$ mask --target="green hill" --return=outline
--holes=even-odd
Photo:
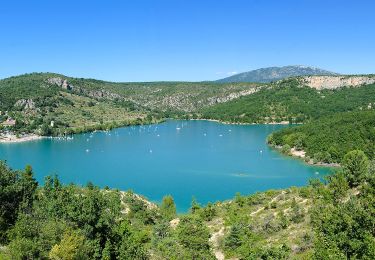
[[[259,85],[253,84],[224,84],[180,82],[134,83],[118,83],[108,82],[91,79],[84,79],[72,78],[57,74],[49,73],[32,73],[0,80],[0,108],[2,121],[9,117],[16,119],[17,124],[12,130],[19,133],[30,132],[42,135],[58,135],[98,129],[106,129],[123,125],[156,122],[166,117],[183,115],[204,107],[235,98],[245,94]]]
[[[375,111],[372,110],[354,112],[338,113],[312,121],[306,124],[300,126],[283,129],[274,133],[269,137],[268,142],[275,146],[289,147],[289,149],[283,149],[288,152],[290,148],[294,148],[305,151],[307,156],[307,161],[311,159],[316,161],[328,163],[340,163],[347,152],[357,149],[364,151],[367,156],[371,159],[375,159]]]
[[[375,85],[371,84],[358,87],[345,87],[330,89],[321,89],[321,90],[306,86],[297,78],[285,80],[270,85],[251,95],[244,96],[231,101],[202,109],[201,112],[203,118],[215,119],[227,122],[238,123],[264,123],[286,121],[293,123],[299,123],[304,122],[324,116],[340,112],[351,111],[358,111],[362,109],[372,108],[375,101]]]

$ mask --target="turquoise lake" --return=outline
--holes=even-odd
[[[62,181],[67,184],[71,182],[83,185],[90,181],[101,187],[107,186],[124,190],[131,189],[155,202],[160,202],[164,195],[171,194],[174,198],[179,212],[184,212],[189,209],[193,195],[200,204],[233,198],[236,192],[249,194],[264,190],[306,185],[311,178],[319,178],[331,172],[328,168],[308,166],[299,160],[284,156],[268,147],[265,138],[272,132],[287,126],[275,125],[229,125],[206,121],[179,121],[171,120],[160,124],[141,126],[124,127],[107,132],[98,132],[74,135],[73,140],[45,139],[22,143],[0,144],[0,160],[6,160],[13,169],[23,169],[27,163],[33,166],[36,179],[41,183],[46,175],[57,174]]]

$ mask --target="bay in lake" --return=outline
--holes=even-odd
[[[45,139],[22,143],[0,144],[0,160],[6,160],[13,169],[23,169],[27,163],[33,166],[36,179],[42,184],[45,176],[57,174],[63,183],[75,183],[84,185],[89,181],[101,187],[107,186],[124,190],[131,189],[155,202],[160,202],[164,195],[171,194],[174,198],[179,212],[188,211],[193,195],[200,204],[233,198],[236,192],[243,194],[250,194],[258,191],[306,185],[311,178],[318,178],[330,173],[330,169],[306,165],[302,161],[284,156],[268,147],[265,138],[272,132],[287,126],[275,125],[229,125],[206,121],[178,121],[172,120],[160,124],[141,126],[124,127],[107,132],[98,132],[74,135],[74,140]]]

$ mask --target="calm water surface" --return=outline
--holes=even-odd
[[[12,168],[21,169],[27,164],[32,164],[37,180],[42,183],[46,175],[57,174],[64,184],[72,182],[84,185],[89,181],[102,187],[107,186],[124,190],[131,189],[135,192],[146,196],[152,201],[159,202],[164,195],[171,194],[174,198],[180,212],[186,211],[189,207],[193,195],[201,204],[232,198],[236,192],[248,194],[269,189],[306,185],[310,178],[322,177],[330,172],[327,168],[309,166],[296,159],[288,158],[269,148],[266,144],[266,138],[271,132],[286,126],[274,125],[228,125],[205,121],[168,121],[164,123],[153,125],[126,127],[113,130],[109,132],[99,132],[75,135],[73,140],[46,139],[24,143],[10,144],[0,144],[0,159],[6,160]]]

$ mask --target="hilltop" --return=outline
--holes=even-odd
[[[339,74],[318,68],[306,66],[298,65],[294,66],[272,67],[262,68],[250,71],[237,74],[232,76],[217,80],[216,82],[226,83],[235,82],[252,82],[267,83],[291,77],[311,75],[326,75],[330,76]]]

